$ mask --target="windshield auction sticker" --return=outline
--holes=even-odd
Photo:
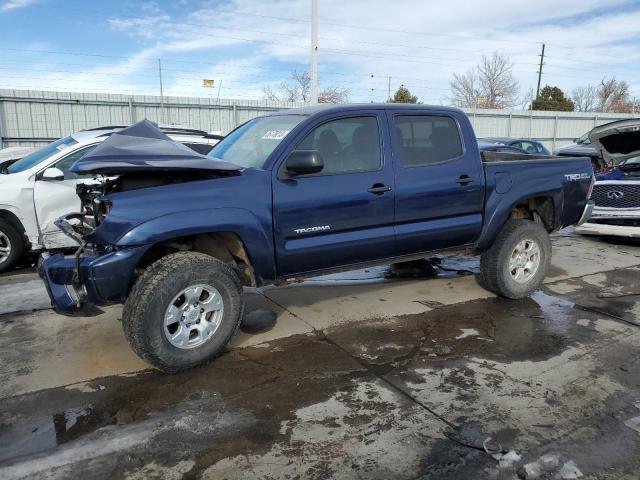
[[[284,138],[289,132],[289,130],[271,130],[266,132],[265,132],[263,136],[260,138],[267,140],[280,140]]]

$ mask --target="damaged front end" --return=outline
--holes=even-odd
[[[125,301],[134,279],[135,269],[150,245],[118,247],[118,240],[137,224],[145,220],[148,212],[133,213],[125,208],[120,213],[112,212],[117,203],[118,194],[135,190],[241,174],[237,166],[200,155],[182,144],[174,142],[149,121],[143,121],[112,135],[71,167],[71,171],[83,175],[92,174],[95,180],[77,186],[77,194],[81,200],[82,211],[68,214],[58,219],[54,224],[64,233],[78,243],[78,249],[74,255],[44,253],[40,259],[38,271],[46,286],[55,310],[66,315],[94,315],[101,312],[96,307]]]

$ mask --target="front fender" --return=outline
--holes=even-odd
[[[270,280],[275,279],[276,273],[274,258],[270,219],[266,220],[262,223],[254,214],[247,210],[236,208],[218,208],[192,211],[176,212],[151,219],[136,226],[123,235],[116,243],[121,247],[129,247],[139,245],[154,244],[182,237],[201,234],[224,232],[230,232],[236,234],[244,244],[257,277]]]

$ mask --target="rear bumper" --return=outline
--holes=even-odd
[[[67,315],[82,315],[91,316],[101,312],[95,307],[116,303],[123,303],[128,294],[133,278],[134,270],[140,259],[148,247],[144,246],[120,250],[108,253],[81,256],[79,262],[74,256],[54,255],[43,254],[39,262],[38,273],[44,282],[53,307],[56,312]]]

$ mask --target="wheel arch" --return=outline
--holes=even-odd
[[[273,239],[270,224],[266,225],[253,214],[247,210],[235,208],[219,208],[175,213],[155,218],[136,226],[120,238],[117,242],[117,247],[126,247],[140,245],[150,245],[149,252],[143,257],[148,259],[159,253],[186,250],[200,251],[215,256],[219,255],[226,259],[235,261],[243,271],[238,273],[242,278],[245,285],[258,286],[276,278]]]
[[[21,236],[23,240],[25,247],[30,247],[29,243],[26,237],[26,230],[22,223],[16,214],[9,210],[0,208],[0,219],[4,220],[16,229]]]
[[[562,224],[561,217],[564,199],[562,191],[555,191],[535,194],[524,195],[511,202],[502,202],[496,205],[492,217],[487,217],[481,236],[477,243],[476,248],[481,251],[490,247],[508,220],[513,219],[528,219],[541,224],[549,233],[558,229]]]
[[[146,250],[136,265],[136,270],[140,272],[159,259],[172,253],[183,251],[190,251],[202,253],[209,255],[231,265],[238,275],[244,286],[258,286],[260,282],[244,242],[238,234],[230,231],[216,231],[212,232],[178,237],[156,243]]]

